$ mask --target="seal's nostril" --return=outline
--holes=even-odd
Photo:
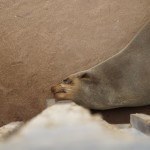
[[[73,81],[69,78],[67,78],[63,80],[63,83],[67,84],[71,84],[72,82]]]

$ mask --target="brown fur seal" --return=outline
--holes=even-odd
[[[150,103],[150,22],[148,22],[133,39],[122,51],[102,63],[95,66],[87,70],[71,75],[60,84],[52,87],[51,89],[53,94],[56,99],[60,100],[64,100],[68,99],[73,101],[85,107],[92,109],[103,109],[101,110],[120,107],[127,107],[149,105]]]

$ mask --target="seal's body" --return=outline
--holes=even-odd
[[[107,109],[121,107],[129,107],[146,105],[150,105],[150,21],[142,29],[124,49],[117,54],[102,63],[95,66],[87,70],[71,75],[60,84],[52,87],[52,92],[54,93],[54,97],[59,100],[69,99],[81,105],[91,109]]]

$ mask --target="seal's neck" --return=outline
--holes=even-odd
[[[139,53],[141,51],[150,52],[150,21],[146,23],[139,31],[129,43],[122,51],[124,53]]]

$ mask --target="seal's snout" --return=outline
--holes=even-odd
[[[72,84],[73,82],[72,78],[68,78],[64,79],[62,83],[55,85],[51,87],[51,92],[56,100],[71,100],[73,97],[73,88],[74,84]]]
[[[56,85],[58,86],[53,86],[51,87],[51,91],[54,95],[58,93],[66,93],[65,87],[64,89],[61,85]]]

